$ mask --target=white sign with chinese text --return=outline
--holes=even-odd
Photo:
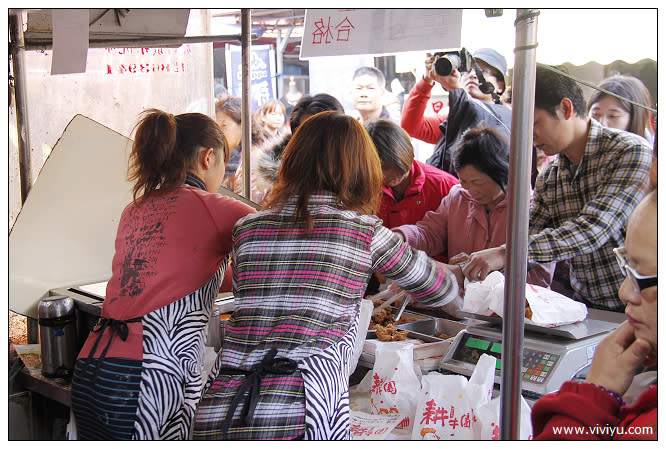
[[[308,9],[306,11],[300,58],[307,59],[312,57],[325,56],[368,54],[390,54],[410,51],[455,49],[461,47],[462,9]]]

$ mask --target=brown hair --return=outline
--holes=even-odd
[[[382,169],[396,169],[400,174],[404,174],[410,171],[414,160],[414,150],[409,136],[401,127],[390,120],[384,119],[378,119],[368,122],[365,126],[366,130],[371,137],[376,148],[382,164]]]
[[[269,99],[265,101],[259,110],[262,115],[265,115],[271,112],[276,112],[276,111],[280,112],[284,115],[286,115],[286,110],[285,106],[282,102],[278,100],[273,98],[269,98]]]
[[[223,161],[227,162],[230,156],[225,137],[216,122],[208,116],[198,113],[188,113],[175,116],[157,109],[150,109],[143,112],[143,118],[137,123],[135,137],[129,159],[128,181],[134,181],[133,196],[135,203],[140,191],[145,199],[159,189],[163,191],[173,190],[183,184],[188,170],[195,166],[199,150],[203,148],[213,148],[217,157],[222,150]]]
[[[649,139],[650,135],[646,135],[646,129],[653,131],[651,121],[651,112],[648,110],[630,103],[627,99],[648,107],[652,107],[650,94],[647,88],[640,79],[632,76],[617,75],[604,79],[598,86],[625,99],[621,99],[603,92],[599,91],[594,92],[588,101],[587,106],[588,112],[593,105],[606,97],[614,98],[620,105],[630,116],[630,121],[628,125],[627,131]]]
[[[241,98],[232,96],[225,94],[215,104],[215,113],[221,113],[226,115],[239,125],[242,125],[242,105]],[[258,114],[254,114],[255,118],[251,122],[251,145],[260,145],[266,141],[270,136],[263,128],[259,119]]]
[[[364,214],[375,214],[381,197],[382,175],[381,164],[372,140],[361,124],[354,118],[332,111],[317,113],[306,120],[295,132],[284,151],[279,173],[279,181],[272,191],[267,207],[280,207],[293,197],[297,197],[295,221],[305,221],[308,233],[312,228],[312,219],[307,208],[310,196],[319,191],[327,191],[335,195],[340,207]]]

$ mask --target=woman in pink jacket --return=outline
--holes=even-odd
[[[460,281],[463,279],[461,269],[456,265],[465,261],[468,254],[479,250],[504,244],[506,239],[507,209],[506,187],[508,182],[509,156],[509,144],[507,138],[492,128],[482,128],[466,130],[454,154],[454,164],[461,184],[453,187],[436,210],[426,213],[424,217],[414,225],[404,225],[391,229],[401,234],[412,247],[425,251],[428,255],[448,262]],[[548,287],[552,279],[552,264],[529,267],[527,283]]]

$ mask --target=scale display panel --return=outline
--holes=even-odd
[[[523,357],[521,371],[522,388],[524,396],[535,398],[557,390],[563,382],[574,379],[574,377],[589,365],[593,357],[597,344],[617,325],[608,322],[608,326],[597,326],[610,329],[579,339],[571,339],[550,335],[542,335],[526,332],[523,342]],[[461,374],[467,377],[471,376],[482,354],[487,354],[496,358],[495,382],[498,386],[501,382],[503,354],[502,331],[495,327],[486,325],[468,327],[457,335],[440,364],[440,372]]]
[[[496,358],[496,370],[501,370],[502,354],[502,344],[501,339],[480,335],[476,335],[464,333],[460,342],[457,346],[452,357],[455,360],[475,366],[482,354],[487,354]],[[557,354],[524,348],[523,353],[523,365],[522,370],[523,380],[536,383],[544,383],[548,377],[559,357]]]

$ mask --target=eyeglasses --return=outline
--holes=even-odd
[[[638,291],[642,291],[650,287],[657,285],[657,276],[645,276],[641,275],[631,266],[626,258],[626,251],[624,247],[614,248],[613,251],[615,255],[622,274],[633,282]]]

